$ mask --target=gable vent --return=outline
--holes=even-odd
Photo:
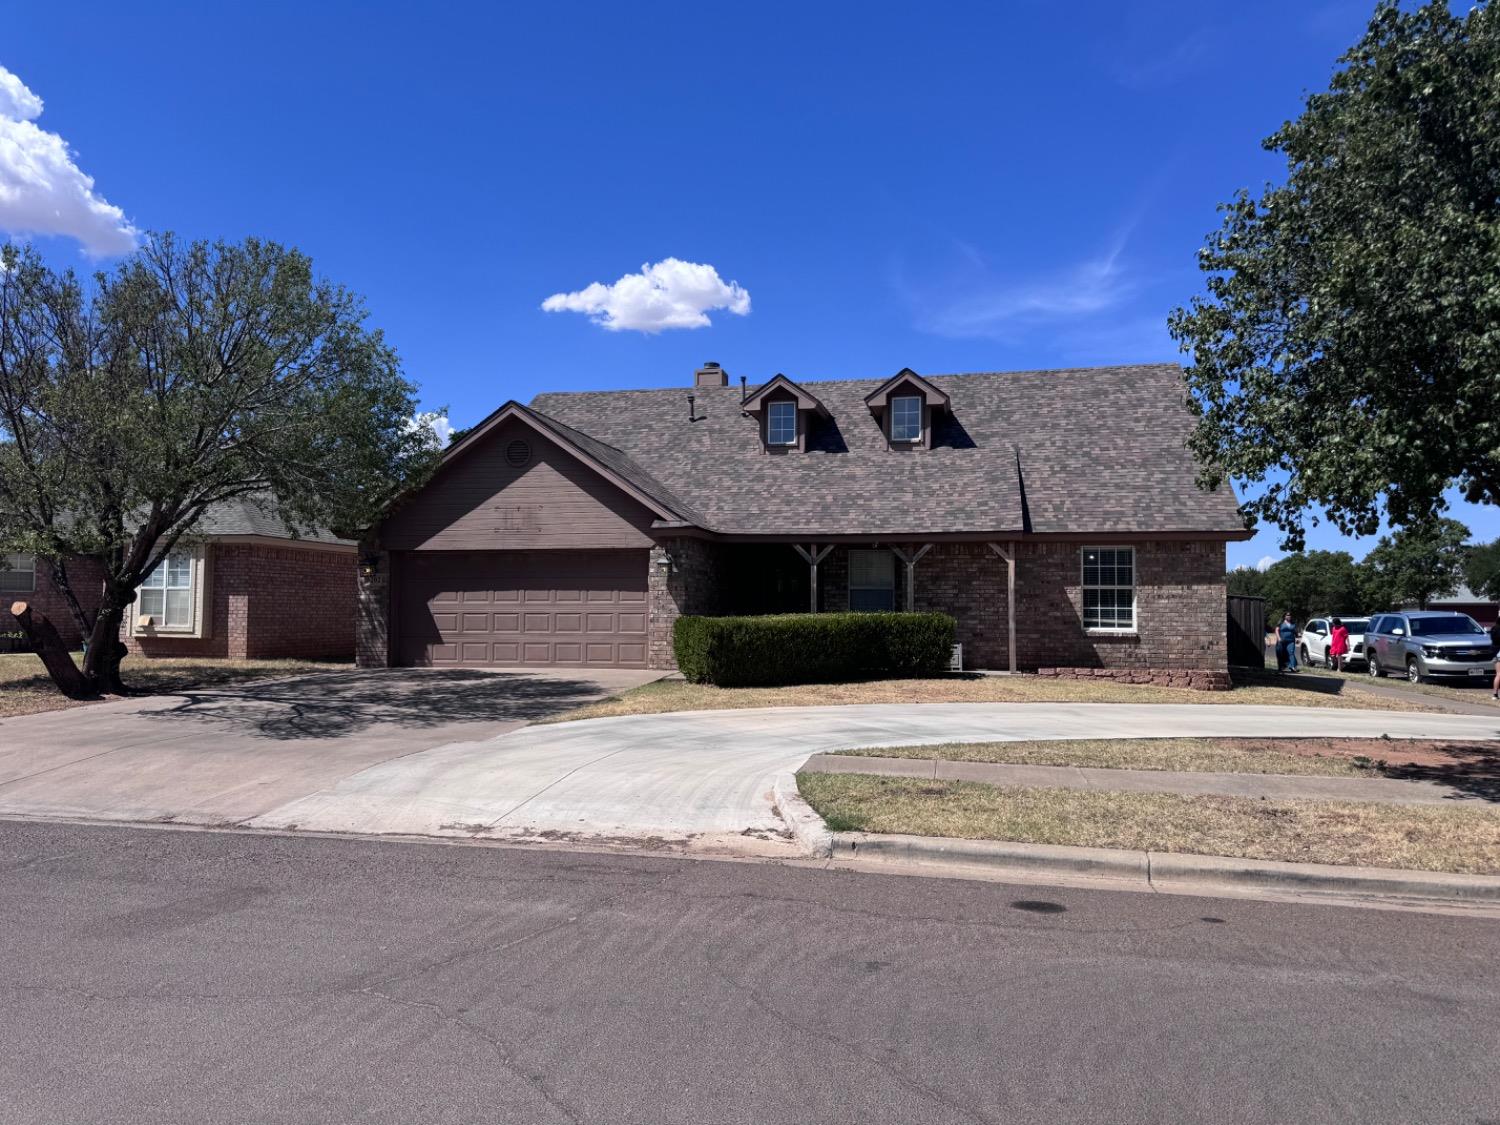
[[[515,439],[507,444],[504,457],[511,466],[518,467],[526,465],[531,460],[531,450],[529,445],[525,440]]]

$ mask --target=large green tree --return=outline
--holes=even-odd
[[[1490,543],[1474,547],[1469,550],[1465,564],[1465,579],[1470,589],[1480,596],[1492,601],[1500,601],[1500,538]]]
[[[1228,571],[1226,577],[1227,592],[1231,595],[1255,597],[1265,597],[1265,576],[1263,571],[1251,566],[1241,566]]]
[[[1401,529],[1380,539],[1361,564],[1361,588],[1368,612],[1412,606],[1425,609],[1432,598],[1452,593],[1463,579],[1468,555],[1464,545],[1470,532],[1463,524],[1453,519],[1440,519],[1420,525]]]
[[[1500,6],[1485,3],[1456,16],[1442,0],[1409,11],[1381,2],[1362,40],[1345,54],[1327,92],[1308,96],[1303,112],[1263,142],[1288,160],[1287,178],[1256,197],[1244,191],[1222,209],[1224,222],[1199,253],[1208,293],[1170,315],[1170,329],[1192,359],[1187,375],[1200,420],[1190,442],[1210,483],[1225,474],[1250,483],[1246,511],[1280,526],[1288,549],[1302,546],[1305,512],[1315,504],[1346,534],[1374,534],[1383,508],[1394,525],[1422,522],[1442,510],[1444,489],[1456,484],[1471,502],[1500,503]]]
[[[0,551],[32,552],[43,562],[89,643],[81,674],[53,651],[47,665],[63,690],[76,696],[121,689],[119,631],[142,581],[216,502],[256,496],[294,533],[324,526],[352,534],[366,526],[393,493],[427,473],[436,456],[431,432],[413,424],[415,391],[380,332],[366,327],[364,306],[354,293],[316,277],[306,256],[270,242],[186,244],[162,235],[90,284],[48,268],[35,252],[10,246],[0,256]],[[102,589],[76,587],[69,563],[78,556],[96,560],[104,574]],[[45,623],[34,622],[33,640],[47,650]]]
[[[1278,620],[1283,613],[1291,612],[1295,621],[1301,622],[1317,614],[1347,614],[1361,612],[1361,601],[1354,560],[1347,551],[1313,551],[1290,555],[1271,565],[1263,575],[1263,589],[1270,612],[1267,619]]]

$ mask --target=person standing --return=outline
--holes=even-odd
[[[1291,613],[1287,611],[1278,627],[1276,649],[1278,671],[1298,671],[1295,659],[1296,630]]]
[[[1497,660],[1495,668],[1495,676],[1492,686],[1492,699],[1500,699],[1500,660]],[[1500,620],[1489,629],[1491,643],[1500,653]]]
[[[1329,662],[1334,671],[1342,671],[1344,659],[1349,649],[1349,632],[1339,617],[1332,617],[1331,622],[1331,627],[1329,650]]]

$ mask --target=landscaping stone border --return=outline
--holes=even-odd
[[[1035,674],[1041,677],[1081,680],[1100,679],[1122,683],[1184,688],[1205,691],[1229,691],[1233,687],[1229,671],[1212,669],[1184,670],[1074,667],[1039,667]]]

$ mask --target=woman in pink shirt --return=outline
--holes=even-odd
[[[1348,630],[1343,624],[1340,618],[1334,617],[1331,621],[1332,628],[1330,633],[1329,660],[1335,671],[1342,671],[1342,663],[1349,650],[1349,635]]]

